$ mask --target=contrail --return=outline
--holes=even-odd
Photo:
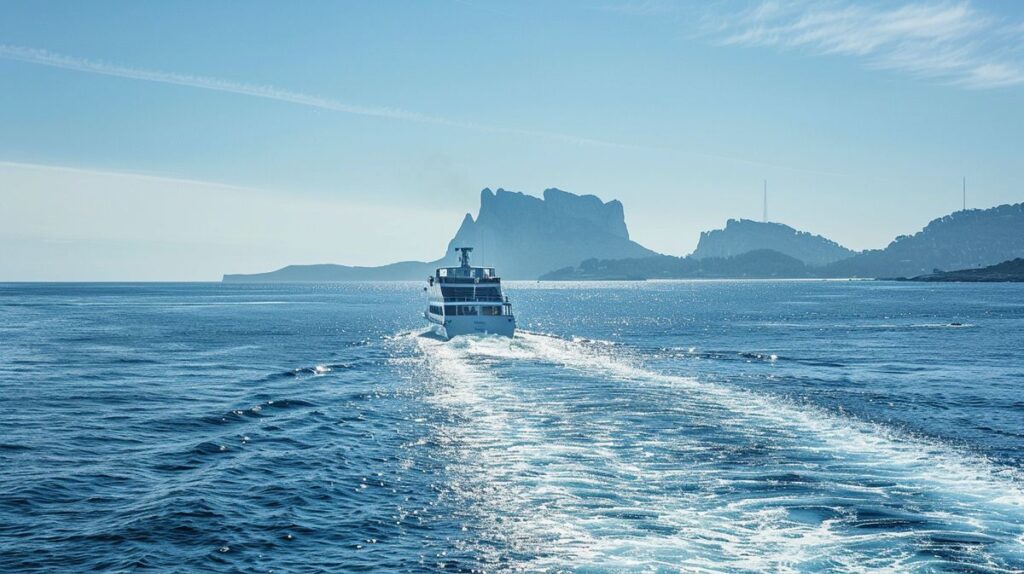
[[[311,107],[354,114],[441,124],[453,123],[443,118],[420,114],[395,108],[359,106],[270,86],[237,82],[210,77],[136,68],[59,54],[47,50],[0,44],[0,57],[30,63],[84,72],[233,93],[286,102]]]
[[[239,94],[321,109],[353,114],[449,126],[484,131],[536,136],[582,144],[616,147],[631,147],[612,142],[560,133],[499,127],[467,122],[395,108],[357,105],[268,85],[245,83],[205,76],[178,73],[132,67],[60,54],[41,49],[10,45],[0,44],[0,58],[83,72]]]
[[[127,66],[55,53],[47,50],[14,45],[0,44],[0,58],[82,72],[238,94],[320,109],[359,115],[446,126],[484,132],[543,138],[574,144],[641,151],[681,154],[698,158],[721,161],[759,168],[768,168],[803,173],[843,177],[850,177],[846,174],[802,169],[728,156],[690,151],[667,147],[629,144],[550,131],[512,128],[463,121],[396,108],[358,105],[272,86],[239,82],[206,76],[185,74]]]

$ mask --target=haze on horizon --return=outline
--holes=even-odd
[[[693,250],[701,231],[721,227],[728,218],[761,218],[761,180],[769,180],[769,218],[834,240],[853,249],[876,248],[960,207],[960,177],[968,177],[968,208],[1024,202],[1024,4],[989,1],[849,2],[740,2],[582,1],[565,3],[456,1],[376,3],[87,3],[17,0],[0,7],[0,280],[218,280],[223,273],[253,273],[301,263],[383,264],[395,261],[437,259],[467,211],[476,214],[480,189],[500,187],[535,195],[550,187],[622,201],[632,239],[659,252],[682,256]]]

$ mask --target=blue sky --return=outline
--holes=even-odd
[[[0,24],[0,280],[216,280],[221,273],[264,271],[292,263],[372,264],[438,257],[466,211],[476,212],[479,189],[502,187],[538,195],[547,186],[623,201],[633,239],[661,252],[684,256],[694,248],[700,231],[722,226],[729,217],[760,218],[762,179],[768,179],[770,219],[830,237],[854,249],[877,248],[960,206],[960,176],[968,177],[968,206],[983,207],[1024,200],[1024,6],[1015,2],[655,2],[444,2],[4,2]]]

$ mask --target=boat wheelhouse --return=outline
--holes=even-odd
[[[424,316],[436,333],[447,339],[460,335],[489,334],[512,337],[515,330],[515,318],[511,309],[511,304],[502,292],[500,279],[492,267],[472,267],[469,261],[473,247],[459,247],[455,249],[460,253],[460,265],[456,267],[440,267],[427,279],[428,306]]]

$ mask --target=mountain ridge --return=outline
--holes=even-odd
[[[828,276],[861,277],[907,277],[927,274],[936,269],[963,269],[991,265],[1024,256],[1024,203],[1001,205],[984,209],[962,210],[934,219],[919,231],[911,235],[899,235],[884,249],[864,251],[850,258],[828,265],[827,272]]]
[[[407,261],[371,267],[328,264],[292,265],[267,273],[224,275],[224,282],[414,280],[432,273],[435,267],[457,265],[453,247],[470,246],[475,248],[475,263],[495,266],[506,279],[584,277],[593,279],[635,277],[684,278],[732,273],[736,277],[917,277],[943,269],[970,269],[1024,257],[1024,202],[956,212],[934,219],[914,234],[897,236],[886,248],[856,253],[822,236],[800,231],[784,224],[730,218],[724,228],[703,232],[695,252],[682,258],[659,254],[630,240],[622,203],[615,199],[605,202],[593,195],[577,195],[554,188],[545,189],[541,197],[506,190],[485,188],[480,193],[480,206],[476,217],[467,212],[442,257],[432,262]],[[748,254],[761,253],[762,260]],[[701,266],[700,260],[714,260]]]
[[[937,269],[955,269],[966,270],[1024,257],[1024,203],[956,212],[933,220],[917,233],[897,237],[884,249],[865,251],[823,266],[814,266],[779,251],[760,249],[726,257],[642,258],[616,261],[600,260],[586,261],[577,266],[559,269],[544,275],[543,280],[592,280],[634,278],[688,279],[714,276],[719,277],[862,278],[912,277],[934,274]],[[709,267],[690,262],[715,261]],[[761,254],[762,261],[750,254]],[[794,265],[792,261],[799,261],[802,266]]]

